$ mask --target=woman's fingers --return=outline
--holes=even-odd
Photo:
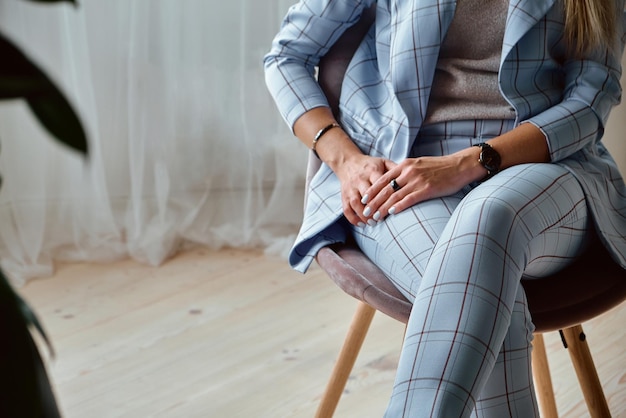
[[[366,156],[356,163],[352,162],[344,166],[342,171],[339,175],[342,186],[342,199],[344,215],[351,224],[363,226],[367,222],[374,222],[365,213],[365,207],[370,200],[370,196],[367,192],[375,181],[385,172],[385,163],[383,159]]]
[[[367,222],[367,218],[363,214],[364,205],[361,202],[362,196],[358,189],[349,189],[344,191],[343,196],[343,207],[344,215],[350,224],[356,225],[363,224]]]
[[[422,167],[423,163],[413,159],[408,159],[398,164],[389,165],[390,169],[383,175],[365,192],[369,194],[370,199],[367,205],[364,209],[364,216],[371,217],[377,221],[384,219],[388,215],[392,215],[398,213],[419,202],[425,200],[432,198],[432,180],[428,178],[432,175],[430,172],[432,167]]]
[[[377,221],[382,219],[389,214],[398,213],[420,202],[437,197],[455,193],[469,182],[459,166],[459,159],[452,156],[443,156],[441,157],[429,157],[409,158],[396,165],[390,164],[387,172],[378,178],[366,192],[369,196],[369,200],[364,209],[364,216],[371,217]]]
[[[365,191],[370,188],[371,184],[369,180],[355,180],[351,182],[345,182],[342,188],[342,198],[344,215],[351,224],[362,226],[369,221],[372,222],[366,214],[365,216],[365,207],[370,198]],[[358,182],[358,186],[354,184]]]
[[[386,160],[386,158],[383,162],[385,166],[385,170],[386,172],[390,171],[398,166],[399,165],[390,160]]]
[[[406,194],[401,190],[404,186],[401,169],[395,163],[390,162],[385,165],[390,170],[381,176],[367,189],[365,193],[368,199],[363,210],[363,216],[378,221],[386,216],[391,205]],[[382,206],[386,203],[388,203],[386,208]]]

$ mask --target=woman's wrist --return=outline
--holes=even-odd
[[[459,170],[467,185],[468,184],[484,179],[488,174],[487,170],[480,162],[480,158],[481,148],[473,146],[460,151],[456,153],[459,160],[458,164]]]
[[[333,121],[325,126],[319,130],[313,139],[311,146],[311,149],[317,158],[319,158],[319,156],[316,150],[317,144],[322,137],[326,134],[332,129],[336,128],[340,128],[339,124]]]
[[[332,132],[328,132],[326,140],[322,143],[320,143],[317,150],[320,158],[323,161],[336,173],[340,170],[342,166],[349,164],[364,155],[347,134],[341,129],[333,129]]]
[[[337,172],[345,164],[358,157],[363,155],[359,149],[341,127],[337,123],[329,108],[323,107],[318,107],[310,110],[301,116],[294,124],[294,132],[299,139],[308,147],[314,150],[318,157],[330,167],[333,171]]]

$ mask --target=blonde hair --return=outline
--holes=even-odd
[[[616,0],[563,0],[565,19],[565,38],[571,53],[576,56],[580,57],[598,48],[604,50],[612,47],[617,40],[617,29],[620,12],[617,8]]]

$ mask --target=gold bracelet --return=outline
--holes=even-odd
[[[312,143],[311,149],[316,157],[319,159],[319,156],[316,151],[317,142],[321,139],[320,138],[330,130],[337,127],[341,127],[338,124],[333,122],[319,130],[315,136]]]

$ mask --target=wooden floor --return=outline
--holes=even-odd
[[[50,373],[65,418],[137,417],[312,417],[353,312],[355,302],[340,291],[316,267],[305,276],[291,271],[283,260],[248,251],[195,249],[184,252],[156,269],[129,260],[106,265],[71,264],[59,266],[56,276],[31,282],[20,290],[39,315],[55,346],[57,357],[49,362]],[[338,409],[336,417],[381,417],[384,410],[392,383],[404,326],[382,315],[377,315]],[[584,325],[614,417],[626,417],[626,342],[624,331],[626,309],[625,305]],[[588,417],[566,350],[555,333],[546,336],[559,410],[563,417]]]

